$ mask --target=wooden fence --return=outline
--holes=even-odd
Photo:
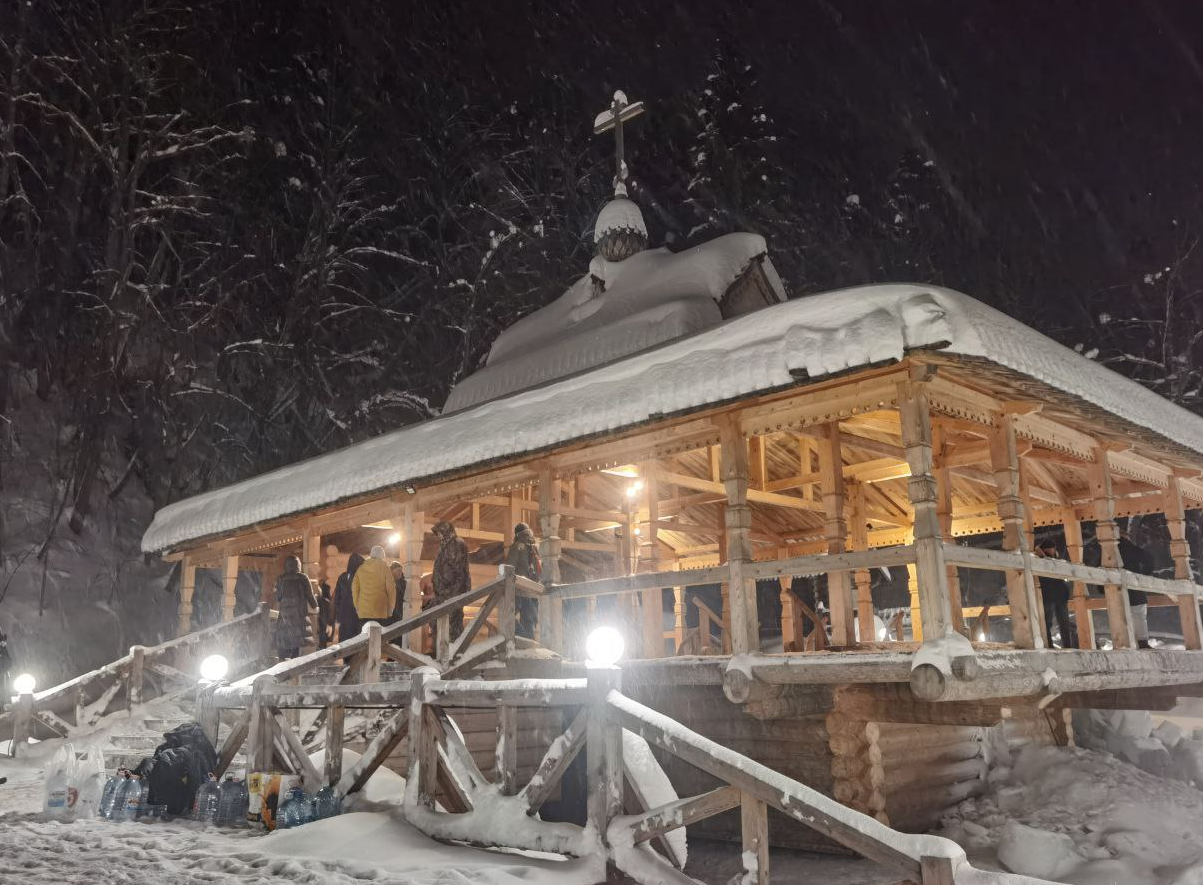
[[[72,729],[96,725],[102,717],[120,709],[130,710],[137,705],[167,695],[195,690],[199,680],[198,665],[205,656],[221,653],[228,658],[235,673],[266,663],[271,652],[270,631],[270,611],[263,605],[254,611],[226,622],[149,647],[134,646],[127,655],[100,668],[43,691],[19,696],[12,710],[0,716],[0,735],[11,734],[10,754],[15,755],[29,738],[46,739],[66,736]]]

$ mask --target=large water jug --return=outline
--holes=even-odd
[[[337,793],[329,786],[323,786],[317,793],[313,800],[313,819],[318,820],[329,818],[341,814],[341,801]]]
[[[299,786],[295,786],[290,790],[279,816],[279,829],[285,829],[300,826],[311,821],[311,813],[310,800],[305,794],[303,788]]]
[[[117,774],[109,777],[106,782],[102,796],[99,810],[100,816],[106,819],[112,819],[119,791],[127,776],[127,772],[122,768]]]
[[[118,788],[111,818],[116,821],[130,821],[136,819],[139,809],[143,803],[145,786],[142,779],[135,776],[127,776]]]
[[[236,780],[230,775],[219,787],[218,799],[217,822],[226,825],[240,824],[245,822],[249,801],[249,794],[245,781]]]
[[[218,782],[211,776],[198,788],[193,805],[193,816],[196,820],[206,823],[215,823],[218,817],[219,807],[220,790]]]

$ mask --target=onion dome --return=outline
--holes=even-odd
[[[628,199],[620,197],[609,201],[600,212],[595,225],[594,239],[600,255],[608,261],[621,261],[645,249],[648,242],[648,236],[642,213],[637,204]]]

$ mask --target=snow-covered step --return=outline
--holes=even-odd
[[[143,720],[144,727],[149,731],[160,733],[164,733],[193,720],[186,718],[161,718],[151,717]]]
[[[161,734],[148,733],[146,734],[133,734],[111,735],[110,740],[110,746],[116,750],[143,750],[151,752],[164,741]]]

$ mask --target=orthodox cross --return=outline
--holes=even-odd
[[[615,133],[616,163],[616,171],[614,183],[616,197],[625,197],[627,193],[625,182],[628,177],[628,170],[624,156],[623,125],[644,112],[643,102],[629,103],[624,92],[619,90],[614,93],[612,106],[596,116],[594,126],[594,134],[600,134],[613,129]]]

